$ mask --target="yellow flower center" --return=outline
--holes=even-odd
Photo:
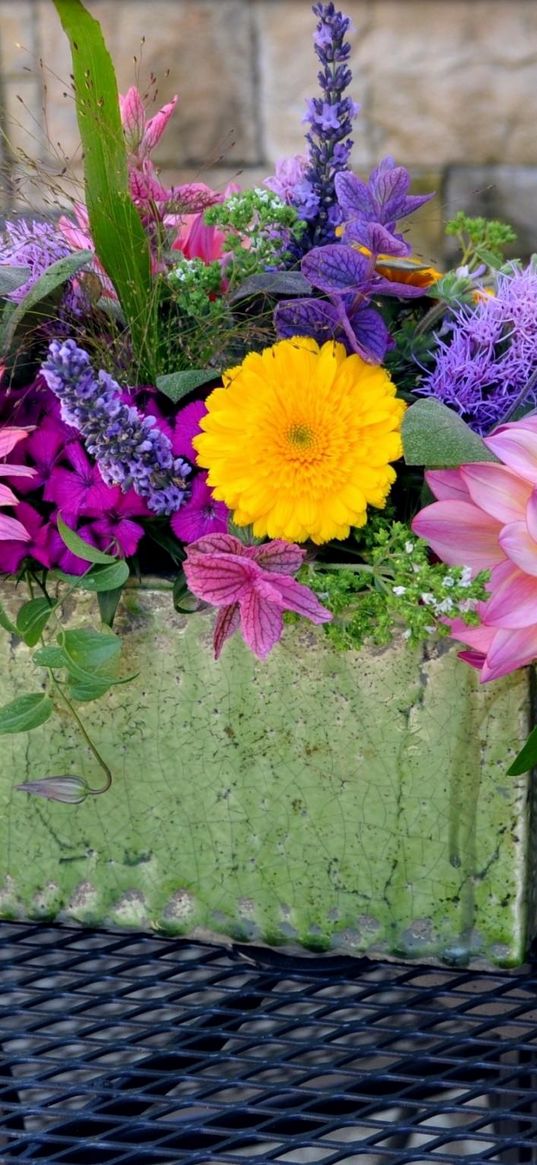
[[[299,447],[308,448],[312,446],[315,441],[315,437],[310,427],[303,424],[295,424],[288,430],[287,437],[290,443]]]

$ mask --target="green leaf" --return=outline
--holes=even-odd
[[[51,645],[36,650],[32,657],[32,662],[38,666],[57,669],[65,667],[68,663],[65,655],[61,648]]]
[[[112,680],[99,679],[89,675],[83,678],[75,678],[70,676],[67,687],[70,698],[74,699],[80,702],[88,702],[103,697],[112,685]]]
[[[175,579],[173,589],[173,602],[174,608],[178,613],[187,614],[191,614],[199,610],[200,604],[200,600],[190,592],[186,580],[184,573],[181,571]]]
[[[8,615],[3,605],[0,603],[0,626],[5,630],[11,634],[19,634],[15,625],[11,620]]]
[[[503,267],[504,260],[497,252],[491,251],[484,246],[478,246],[475,251],[476,256],[483,262],[492,269],[499,270]]]
[[[16,290],[24,284],[30,276],[31,272],[30,267],[16,266],[0,266],[0,296],[5,296]]]
[[[537,725],[531,732],[525,744],[507,771],[509,776],[519,776],[537,766]]]
[[[114,681],[114,674],[121,650],[121,640],[111,631],[97,631],[91,628],[81,628],[59,632],[57,640],[67,659],[67,666],[72,677],[82,679],[93,678],[109,684]]]
[[[257,295],[288,296],[306,296],[312,293],[312,286],[299,271],[277,271],[251,275],[236,289],[231,297],[232,303],[247,297],[252,297]]]
[[[81,576],[69,575],[61,571],[56,572],[61,578],[75,588],[92,592],[98,592],[121,588],[129,576],[129,567],[123,559],[107,565],[96,565],[88,572]]]
[[[176,403],[191,392],[212,380],[219,378],[220,374],[216,369],[188,369],[156,377],[156,387],[170,399]]]
[[[104,625],[112,627],[114,619],[123,591],[123,586],[118,588],[109,590],[103,590],[98,593],[98,602],[101,619]]]
[[[1,349],[6,352],[11,346],[16,331],[26,315],[31,312],[39,315],[39,323],[49,312],[44,310],[36,312],[37,308],[48,298],[79,270],[94,258],[93,253],[89,250],[74,253],[52,263],[41,276],[37,279],[23,299],[15,305],[15,309],[2,322]]]
[[[37,694],[28,694],[20,697],[0,708],[0,734],[8,734],[29,731],[45,722],[51,715],[53,711],[53,705],[50,699],[43,693]]]
[[[60,516],[58,516],[57,523],[57,528],[62,540],[70,551],[85,561],[100,564],[115,564],[118,560],[113,556],[106,554],[95,547],[90,545],[85,541],[74,531],[68,527]]]
[[[71,48],[76,108],[84,159],[85,191],[90,230],[97,255],[114,286],[127,322],[142,382],[154,382],[158,349],[158,305],[152,273],[149,242],[138,213],[130,197],[126,146],[120,116],[117,82],[111,57],[106,47],[98,21],[94,19],[79,0],[53,0]]]
[[[28,646],[33,647],[39,640],[43,630],[54,610],[54,605],[45,598],[35,598],[25,603],[18,611],[16,624],[17,632]]]
[[[449,468],[472,462],[495,462],[499,460],[487,447],[481,438],[453,411],[437,400],[430,398],[418,401],[410,407],[403,418],[402,433],[405,461],[407,465],[417,465],[432,468]]]

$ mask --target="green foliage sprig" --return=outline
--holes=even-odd
[[[380,518],[371,520],[362,550],[362,561],[338,565],[313,562],[302,569],[301,578],[333,613],[333,621],[324,625],[324,632],[338,649],[358,649],[368,642],[378,645],[387,645],[397,633],[413,645],[421,644],[434,634],[441,638],[450,634],[445,619],[460,618],[470,626],[480,623],[474,605],[487,597],[485,586],[490,573],[482,570],[473,579],[468,567],[448,567],[442,563],[431,563],[427,546],[403,523]]]

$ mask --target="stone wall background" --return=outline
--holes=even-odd
[[[362,104],[355,131],[354,168],[365,174],[383,154],[390,153],[412,170],[415,189],[437,189],[438,197],[418,213],[414,233],[417,246],[439,261],[444,251],[443,222],[458,207],[510,220],[519,233],[517,250],[529,255],[537,246],[537,0],[343,0],[341,5],[352,19],[353,97]],[[121,92],[136,80],[142,91],[157,87],[160,105],[178,92],[181,99],[156,156],[165,180],[204,180],[220,188],[232,177],[247,187],[271,173],[277,157],[302,151],[304,126],[300,123],[307,97],[315,94],[317,65],[311,46],[314,19],[307,0],[87,0],[87,7],[99,19],[115,62]],[[3,128],[1,210],[55,210],[76,190],[82,174],[73,101],[69,89],[70,57],[52,0],[0,0],[0,123]]]

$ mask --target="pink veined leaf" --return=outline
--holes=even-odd
[[[279,593],[283,609],[291,610],[307,618],[314,623],[323,623],[331,620],[332,614],[320,602],[309,588],[284,575],[273,579],[272,588]]]
[[[306,551],[297,545],[281,540],[273,540],[272,542],[258,546],[247,548],[248,556],[254,559],[264,570],[291,575],[296,573],[304,562]]]
[[[213,560],[208,556],[194,553],[185,561],[183,568],[188,585],[193,594],[217,606],[222,606],[242,599],[251,588],[259,568],[245,560],[241,561],[230,555],[217,555]]]
[[[242,632],[246,643],[257,657],[264,659],[279,640],[283,630],[283,612],[255,588],[251,588],[242,600],[240,605],[241,623]]]
[[[240,607],[238,601],[219,609],[215,623],[213,643],[215,659],[219,658],[224,642],[236,632],[240,625]]]

